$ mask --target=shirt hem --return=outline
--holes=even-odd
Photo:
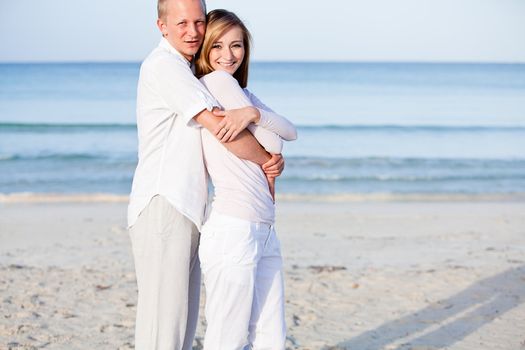
[[[198,219],[194,216],[190,214],[182,208],[182,204],[170,198],[170,197],[160,193],[157,193],[150,196],[145,203],[140,209],[136,215],[132,213],[132,217],[128,216],[127,228],[130,229],[136,222],[139,217],[149,204],[151,202],[152,198],[158,195],[163,197],[181,214],[191,221],[198,229],[200,232],[202,225],[202,218]],[[149,196],[140,196],[146,198]]]

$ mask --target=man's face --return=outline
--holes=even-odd
[[[174,48],[178,51],[190,62],[199,49],[203,41],[206,28],[206,18],[200,0],[170,0],[167,5],[167,12],[163,19],[158,19],[157,24],[163,35]]]

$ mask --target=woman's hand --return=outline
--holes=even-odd
[[[223,111],[214,109],[213,114],[220,117],[224,117],[222,121],[219,123],[214,131],[215,136],[223,143],[233,141],[238,135],[242,131],[251,123],[257,123],[260,117],[260,113],[258,109],[251,106],[235,109]]]
[[[267,178],[273,178],[277,177],[281,175],[283,170],[284,170],[285,163],[284,159],[281,154],[272,154],[271,159],[266,162],[266,163],[262,165],[262,169],[264,172]]]

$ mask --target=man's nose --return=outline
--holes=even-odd
[[[197,36],[197,25],[194,23],[190,23],[187,30],[188,34],[193,37]]]

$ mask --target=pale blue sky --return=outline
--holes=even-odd
[[[255,39],[254,60],[345,61],[457,61],[480,62],[525,62],[525,0],[334,0],[330,1],[278,0],[253,1],[241,0],[208,0],[208,9],[225,8],[236,12],[247,24]],[[156,0],[0,0],[0,62],[33,61],[139,61],[156,45],[160,37],[156,27]]]

